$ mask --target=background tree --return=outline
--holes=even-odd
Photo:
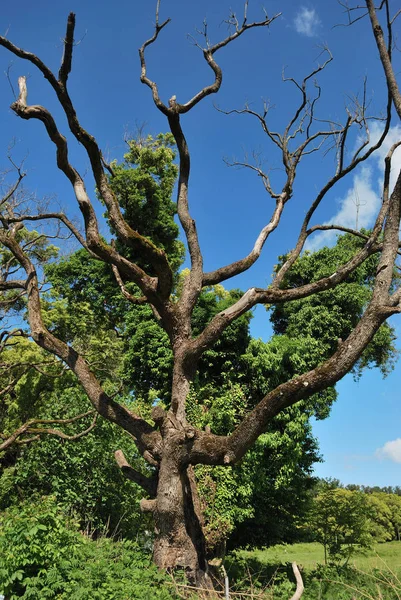
[[[36,66],[52,87],[65,114],[71,132],[87,152],[98,193],[104,203],[111,231],[116,240],[106,240],[100,235],[98,218],[81,176],[69,160],[67,139],[61,134],[51,113],[41,105],[28,105],[26,77],[19,77],[19,97],[12,105],[14,112],[23,119],[39,119],[57,150],[57,164],[72,185],[84,222],[84,236],[64,214],[41,213],[33,219],[61,221],[76,237],[90,255],[111,266],[125,298],[133,304],[147,304],[168,337],[173,356],[169,403],[154,405],[151,416],[154,424],[114,398],[81,349],[51,330],[42,313],[40,271],[35,257],[30,256],[17,234],[23,223],[28,223],[33,217],[5,200],[1,221],[0,242],[12,255],[18,266],[17,271],[5,273],[0,286],[2,291],[18,290],[26,295],[30,333],[36,343],[68,366],[76,376],[96,411],[105,418],[117,424],[132,435],[150,473],[148,478],[130,466],[122,452],[117,453],[117,460],[124,472],[143,487],[151,498],[141,502],[142,509],[152,513],[157,531],[154,548],[155,563],[164,568],[184,567],[193,580],[208,586],[205,546],[199,498],[196,490],[193,469],[197,465],[231,466],[241,460],[280,412],[331,387],[360,361],[365,350],[387,318],[400,311],[401,291],[392,284],[399,243],[401,176],[391,193],[389,184],[393,146],[388,154],[384,168],[383,201],[370,234],[351,232],[363,240],[363,246],[330,273],[308,283],[287,287],[287,277],[297,263],[307,239],[314,231],[342,227],[310,224],[311,219],[329,190],[380,147],[389,129],[392,103],[401,116],[401,100],[391,63],[392,41],[392,21],[387,0],[380,5],[386,10],[387,40],[386,44],[372,1],[366,0],[388,85],[388,103],[384,130],[376,143],[369,146],[369,138],[363,139],[354,155],[348,160],[346,141],[355,129],[368,133],[367,99],[348,107],[344,124],[330,123],[322,129],[322,120],[315,117],[319,94],[310,100],[308,83],[332,61],[331,53],[326,49],[327,60],[296,85],[301,94],[300,103],[281,134],[271,131],[265,113],[258,114],[247,107],[242,111],[257,118],[268,138],[280,150],[285,176],[281,189],[275,189],[266,173],[258,171],[275,205],[269,222],[263,226],[251,252],[241,259],[210,272],[205,272],[196,226],[189,210],[188,186],[190,173],[190,154],[181,123],[182,116],[194,109],[204,98],[220,89],[223,74],[215,59],[216,53],[250,29],[269,26],[275,17],[252,23],[248,19],[246,1],[244,17],[240,22],[234,14],[228,19],[231,30],[225,39],[214,45],[209,42],[206,29],[203,55],[214,76],[214,81],[182,104],[173,95],[167,104],[162,101],[157,85],[148,75],[145,53],[167,24],[159,22],[159,0],[157,4],[155,33],[140,48],[141,81],[150,88],[155,105],[165,115],[178,149],[179,169],[177,212],[188,245],[190,270],[177,294],[173,265],[166,246],[152,240],[150,231],[130,225],[130,207],[123,205],[109,179],[114,167],[106,164],[95,138],[82,127],[67,89],[71,70],[74,41],[75,15],[69,15],[64,43],[64,56],[57,76],[35,55],[20,49],[4,37],[0,37],[0,45]],[[342,283],[374,253],[379,257],[370,300],[346,339],[340,341],[317,366],[267,390],[250,411],[245,413],[230,435],[204,430],[191,424],[186,415],[187,397],[196,378],[201,358],[217,341],[232,323],[258,304],[283,305],[332,289]],[[259,258],[266,240],[279,224],[282,215],[293,194],[295,177],[302,158],[319,150],[323,142],[329,140],[335,145],[337,161],[336,170],[312,201],[301,226],[298,241],[274,275],[271,285],[265,289],[251,288],[213,317],[199,333],[193,330],[193,315],[203,289],[218,284],[249,269]],[[128,285],[137,285],[138,293],[128,289]]]
[[[328,558],[335,561],[344,560],[346,565],[352,554],[370,546],[373,541],[369,531],[369,503],[367,497],[362,493],[336,488],[338,489],[328,489],[320,493],[315,499],[311,519],[311,524],[317,538],[324,546],[325,565]]]

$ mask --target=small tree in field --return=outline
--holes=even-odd
[[[344,560],[346,564],[351,556],[359,550],[370,547],[372,540],[369,529],[370,524],[369,520],[370,510],[368,498],[361,492],[352,492],[348,490],[338,488],[324,490],[315,498],[311,518],[311,526],[316,538],[324,547],[324,556],[326,565],[328,557],[334,561]]]
[[[247,17],[248,1],[241,22],[233,15],[229,18],[230,34],[218,44],[210,45],[206,34],[203,55],[215,79],[183,104],[174,96],[165,104],[160,96],[157,84],[148,74],[146,51],[169,22],[159,23],[159,1],[157,2],[155,33],[140,47],[141,81],[150,89],[155,105],[166,118],[179,154],[177,213],[184,232],[190,259],[189,273],[177,284],[171,257],[175,255],[156,235],[140,228],[123,202],[124,189],[115,190],[110,180],[114,175],[113,166],[106,163],[96,140],[81,124],[68,90],[74,44],[75,15],[71,13],[68,18],[62,63],[56,76],[37,56],[18,47],[4,37],[0,37],[0,45],[15,55],[33,64],[47,80],[66,116],[70,130],[86,151],[113,238],[106,241],[100,234],[97,215],[81,175],[70,161],[67,140],[60,131],[52,114],[41,105],[28,105],[26,77],[19,77],[19,96],[11,108],[20,118],[41,120],[56,151],[57,165],[71,184],[84,221],[83,235],[63,213],[31,213],[14,202],[10,192],[2,200],[0,242],[11,258],[4,263],[0,286],[5,302],[11,302],[13,294],[26,300],[31,337],[41,348],[61,361],[74,373],[97,413],[129,432],[148,467],[148,477],[132,468],[121,450],[115,454],[122,471],[146,491],[149,497],[140,506],[153,516],[155,528],[154,561],[161,568],[184,567],[190,578],[198,584],[209,585],[201,511],[193,470],[196,465],[233,465],[245,455],[275,416],[292,405],[332,386],[352,369],[387,318],[401,311],[401,290],[394,287],[394,274],[399,244],[401,173],[392,192],[390,186],[391,159],[397,144],[390,149],[384,165],[383,201],[372,230],[366,233],[333,225],[310,225],[311,219],[329,191],[381,146],[389,130],[392,107],[401,118],[401,97],[391,62],[393,18],[390,13],[390,0],[382,2],[387,30],[386,41],[372,0],[366,0],[366,12],[370,19],[388,85],[388,103],[383,132],[375,144],[369,145],[366,102],[357,103],[347,112],[343,125],[314,118],[317,99],[309,100],[308,84],[332,59],[327,50],[327,60],[296,85],[301,95],[299,105],[282,133],[271,131],[265,113],[259,114],[247,107],[243,111],[257,118],[269,140],[281,151],[285,182],[279,191],[273,187],[267,174],[256,168],[275,204],[270,220],[262,226],[251,252],[246,256],[210,272],[205,272],[197,230],[189,208],[190,153],[182,126],[182,118],[208,96],[219,92],[223,74],[216,60],[216,53],[250,30],[271,25],[276,17],[250,23]],[[70,230],[90,256],[111,266],[123,296],[132,303],[150,305],[155,320],[167,335],[173,356],[169,402],[165,408],[155,403],[149,420],[116,401],[90,367],[80,348],[69,345],[60,333],[49,330],[43,316],[38,260],[26,235],[29,222],[38,220],[59,221]],[[363,314],[347,338],[338,342],[331,355],[311,370],[271,388],[242,419],[228,437],[194,426],[187,417],[187,400],[203,354],[213,347],[232,323],[258,304],[281,305],[332,289],[346,281],[356,269],[375,253],[378,263],[371,298]],[[307,208],[296,245],[275,271],[272,283],[265,289],[252,287],[212,317],[202,330],[194,332],[192,318],[203,289],[217,285],[247,270],[259,259],[266,240],[279,225],[284,211],[293,194],[293,187],[300,161],[307,155],[319,150],[324,140],[331,140],[337,152],[336,170]],[[338,229],[359,237],[364,242],[349,259],[335,267],[330,275],[318,277],[307,283],[289,284],[290,277],[309,237],[315,230]],[[346,140],[355,126],[367,135],[349,161],[346,150]],[[1,450],[26,434],[42,434],[31,422],[19,428],[1,442]]]

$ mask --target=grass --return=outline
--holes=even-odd
[[[238,551],[228,558],[227,565],[231,583],[243,589],[250,580],[257,581],[260,588],[273,585],[273,589],[263,597],[286,600],[290,597],[290,583],[293,579],[290,564],[294,560],[300,567],[304,578],[305,588],[304,600],[349,600],[349,598],[375,600],[401,600],[401,542],[389,542],[375,545],[368,553],[353,556],[347,569],[330,568],[321,570],[324,562],[324,549],[319,543],[302,543],[290,545],[277,545],[269,548]]]
[[[250,551],[241,551],[237,554],[246,560],[256,561],[262,565],[279,565],[285,563],[294,561],[306,568],[315,568],[319,563],[324,564],[324,555],[323,546],[318,543],[300,543],[291,545],[279,545],[273,546],[267,549],[257,549]],[[375,568],[381,569],[386,565],[388,569],[401,571],[401,542],[394,541],[380,544],[375,544],[368,554],[364,554],[354,555],[350,561],[350,565],[354,565],[358,570],[369,571]]]

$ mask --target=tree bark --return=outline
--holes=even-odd
[[[151,509],[153,513],[155,526],[154,560],[157,566],[162,569],[173,570],[180,568],[184,569],[187,577],[191,584],[204,588],[212,589],[212,584],[208,574],[206,555],[206,546],[202,528],[200,505],[192,467],[182,465],[180,451],[185,439],[184,431],[170,430],[163,440],[164,444],[164,449],[159,472],[159,480],[156,498],[153,502]]]

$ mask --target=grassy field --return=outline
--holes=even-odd
[[[401,600],[401,542],[389,542],[375,545],[368,553],[353,556],[347,568],[330,567],[326,569],[321,567],[324,562],[324,548],[318,543],[308,543],[289,545],[279,545],[264,549],[257,549],[249,551],[238,551],[226,561],[229,578],[235,590],[250,588],[250,584],[260,591],[265,590],[259,597],[269,600],[288,600],[295,588],[290,562],[296,561],[301,570],[306,590],[301,600],[384,600]]]
[[[323,545],[316,543],[302,543],[291,545],[279,545],[264,549],[249,551],[241,551],[240,556],[246,560],[255,560],[262,565],[279,565],[284,563],[296,561],[297,563],[305,568],[313,568],[319,564],[324,564],[324,556]],[[354,565],[358,570],[369,571],[375,568],[382,570],[386,568],[401,573],[401,542],[393,542],[377,544],[365,555],[361,554],[352,557],[349,564]]]

